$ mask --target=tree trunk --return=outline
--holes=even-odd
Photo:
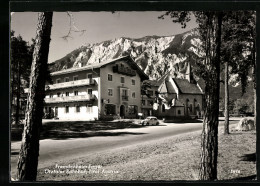
[[[254,122],[256,128],[256,122],[257,114],[257,110],[256,112],[257,108],[256,109],[257,105],[257,101],[256,86],[257,81],[256,68],[256,35],[253,33],[255,33],[253,30],[252,37],[254,38],[253,41],[253,50],[252,54],[253,53],[252,57],[253,61],[253,77],[254,87],[253,85],[254,91]]]
[[[25,119],[26,119],[23,134],[20,152],[19,154],[17,170],[17,179],[20,181],[36,181],[38,162],[39,150],[39,146],[40,130],[42,123],[43,106],[43,102],[45,91],[45,82],[47,69],[47,65],[49,49],[50,38],[52,23],[52,12],[45,12],[43,13],[39,13],[38,18],[36,42],[33,55],[33,59],[31,69],[30,83],[29,88]]]
[[[17,85],[16,100],[16,106],[15,121],[15,126],[18,126],[19,125],[20,113],[20,80],[21,82],[20,77],[20,62],[18,62],[18,66],[17,79]]]
[[[217,54],[210,59],[209,64],[211,67],[211,72],[208,76],[208,78],[205,82],[206,86],[205,87],[205,97],[206,101],[205,106],[205,113],[203,121],[203,128],[201,138],[201,158],[199,174],[199,180],[217,180],[217,167],[218,145],[218,126],[219,104],[219,95],[220,63],[220,55],[221,35],[222,13],[218,12],[214,17],[215,25],[216,25],[214,31],[216,34],[215,41],[216,45],[214,53]]]
[[[224,132],[225,136],[227,134],[229,134],[229,92],[228,81],[229,77],[227,76],[229,76],[228,69],[228,62],[225,62],[225,117],[224,128]]]

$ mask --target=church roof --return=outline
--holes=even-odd
[[[189,94],[203,94],[197,85],[197,84],[190,83],[187,79],[183,79],[173,78],[173,80],[176,84],[178,88],[180,91],[180,93]]]

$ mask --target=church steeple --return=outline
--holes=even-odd
[[[195,83],[195,82],[192,71],[190,63],[188,61],[188,63],[185,75],[185,79],[186,79],[191,83]]]

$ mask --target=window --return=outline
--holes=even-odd
[[[74,76],[73,79],[73,81],[77,81],[78,80],[78,76]]]
[[[50,94],[50,98],[53,98],[53,94]]]
[[[135,96],[135,92],[132,92],[132,98],[135,98],[136,94]]]
[[[142,105],[145,105],[146,103],[146,101],[144,100],[142,100]]]
[[[163,103],[162,108],[162,112],[165,112],[165,105]]]
[[[61,83],[61,82],[60,78],[56,80],[56,83]]]
[[[151,106],[153,106],[153,101],[151,99],[149,102],[150,107]]]
[[[79,113],[80,111],[80,106],[78,105],[76,105],[76,112]]]
[[[105,114],[108,115],[115,115],[116,113],[116,106],[112,104],[106,104],[105,107]]]
[[[123,96],[127,96],[127,91],[128,90],[124,89],[122,91]]]
[[[108,74],[108,81],[112,81],[112,79],[113,79],[111,74]]]
[[[92,89],[88,89],[88,94],[92,95]]]
[[[181,115],[181,110],[178,110],[178,115]]]
[[[128,108],[128,113],[131,114],[137,114],[137,106],[135,105],[129,105]]]
[[[192,104],[190,104],[190,112],[192,112]]]
[[[132,79],[132,85],[135,85],[135,81],[136,80]]]
[[[69,106],[65,106],[65,113],[69,113]]]
[[[92,74],[90,73],[91,74],[87,74],[87,78],[90,79],[92,79]]]
[[[125,83],[125,78],[123,77],[121,77],[121,83]]]
[[[59,91],[57,94],[57,97],[60,97],[61,93]]]
[[[74,95],[77,96],[78,95],[78,91],[74,91]]]
[[[92,105],[88,104],[86,107],[86,112],[88,113],[92,113],[93,112],[93,108]]]
[[[113,89],[108,89],[108,94],[109,96],[113,96]]]
[[[67,95],[65,96],[69,96],[69,92],[64,93]]]
[[[69,82],[69,77],[65,77],[64,80],[65,82]]]

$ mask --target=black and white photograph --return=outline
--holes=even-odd
[[[9,92],[10,96],[10,182],[79,181],[201,181],[257,181],[256,140],[256,78],[256,10],[250,10],[196,10],[124,11],[120,10],[102,11],[14,11],[10,10],[10,62]]]

